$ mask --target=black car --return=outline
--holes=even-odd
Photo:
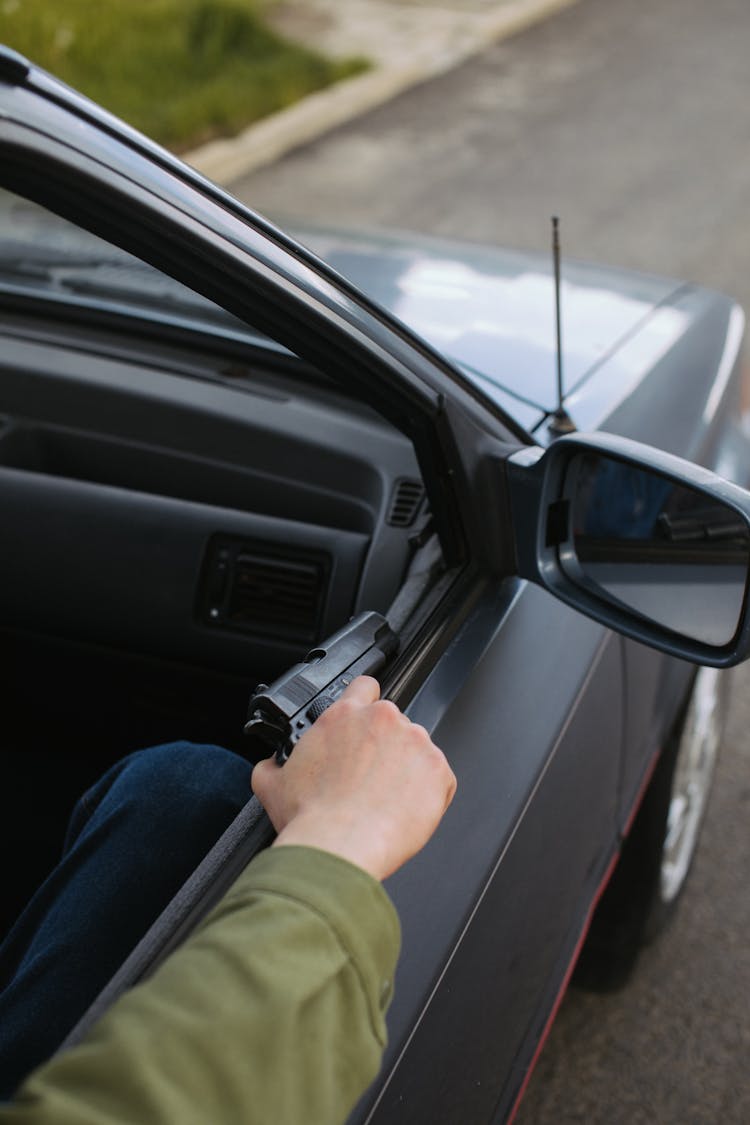
[[[721,731],[724,667],[747,655],[748,494],[709,471],[745,484],[749,457],[739,414],[743,314],[729,299],[694,286],[578,265],[563,269],[563,401],[556,398],[552,269],[537,258],[482,248],[327,231],[307,237],[329,253],[335,269],[166,153],[8,50],[0,54],[0,615],[6,672],[5,854],[15,855],[5,902],[8,921],[52,861],[73,794],[130,749],[177,737],[220,742],[243,754],[248,693],[258,681],[270,682],[355,616],[370,611],[389,621],[399,643],[380,673],[383,691],[430,731],[458,777],[458,795],[429,847],[388,882],[405,935],[382,1074],[352,1115],[353,1123],[505,1121],[517,1101],[571,971],[599,987],[625,980],[642,940],[669,916],[688,874]]]

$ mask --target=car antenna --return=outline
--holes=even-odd
[[[560,255],[559,220],[558,216],[552,216],[552,246],[554,269],[554,280],[556,323],[557,392],[558,405],[548,424],[548,428],[553,436],[559,436],[576,431],[576,427],[564,407],[564,401],[562,367],[561,323],[560,302],[561,291],[560,272]]]

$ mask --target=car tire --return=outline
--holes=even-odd
[[[598,905],[573,976],[573,984],[596,991],[612,991],[626,984],[642,947],[657,936],[672,918],[685,886],[697,848],[698,838],[708,799],[723,731],[728,701],[728,675],[714,668],[700,668],[694,677],[688,699],[660,759],[621,852],[617,867]]]

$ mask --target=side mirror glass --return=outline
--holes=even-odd
[[[569,538],[560,551],[560,564],[572,580],[608,598],[613,603],[681,635],[712,647],[727,647],[739,631],[750,559],[750,536],[746,521],[733,507],[707,492],[680,483],[659,472],[595,452],[585,452],[573,457],[567,469],[565,491],[570,503]]]

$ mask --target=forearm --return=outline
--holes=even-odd
[[[132,1122],[141,1125],[272,1122],[276,1125],[334,1125],[342,1120],[377,1071],[385,1039],[384,1010],[389,998],[398,949],[398,921],[381,887],[367,875],[334,856],[308,849],[272,848],[253,863],[193,937],[167,961],[152,979],[122,998],[84,1043],[42,1067],[23,1087],[16,1102],[0,1113],[2,1125],[99,1125]]]

